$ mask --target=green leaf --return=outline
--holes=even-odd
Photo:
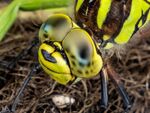
[[[57,8],[66,7],[72,2],[74,1],[72,0],[24,0],[22,3],[21,7],[19,8],[26,11],[29,10],[27,11],[42,9],[53,8]]]
[[[21,1],[23,0],[16,0],[14,1],[10,4],[4,9],[1,11],[0,12],[0,41],[1,41],[6,33],[12,25],[15,20],[17,16],[18,10],[19,12],[19,6],[21,5]]]
[[[14,0],[5,8],[0,10],[0,41],[2,40],[6,33],[12,25],[17,17],[17,15],[19,11],[19,9],[26,11],[31,11],[41,9],[59,8],[61,8],[69,6],[70,3],[74,1],[72,0]]]

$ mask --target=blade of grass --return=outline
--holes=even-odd
[[[19,7],[22,0],[16,0],[14,1],[10,4],[4,9],[3,10],[2,12],[1,10],[0,17],[0,41],[1,41],[8,30],[12,25],[15,20],[17,16],[18,10],[19,12]]]
[[[29,11],[34,10],[42,9],[53,8],[57,8],[66,7],[72,2],[74,1],[72,0],[24,0],[21,5],[20,8],[21,9],[26,11],[29,10]]]
[[[73,0],[12,0],[12,2],[5,8],[1,10],[0,11],[0,41],[2,40],[8,30],[12,25],[17,17],[17,15],[19,11],[19,9],[21,9],[25,11],[31,11],[41,9],[59,8],[63,8],[68,6],[72,1],[73,3]]]

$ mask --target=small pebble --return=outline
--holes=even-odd
[[[53,103],[59,108],[65,108],[70,105],[74,104],[75,100],[75,99],[67,95],[63,95],[57,94],[58,95],[54,95],[52,98]]]

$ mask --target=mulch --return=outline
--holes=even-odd
[[[79,82],[74,85],[70,85],[64,86],[57,83],[48,76],[42,71],[41,72],[33,76],[31,80],[27,86],[17,106],[16,113],[98,113],[101,111],[100,106],[100,100],[101,98],[100,93],[101,89],[100,82],[100,76],[95,77],[87,80],[83,80]],[[123,55],[121,59],[117,58],[117,55],[113,55],[111,58],[113,68],[119,73],[126,89],[133,103],[132,107],[129,113],[150,113],[150,39],[146,38],[139,43],[135,46],[131,48],[126,51],[125,55]],[[0,60],[1,64],[7,64],[11,61],[24,49],[29,46],[33,38],[37,37],[38,32],[41,22],[36,20],[32,20],[24,21],[17,19],[15,23],[9,31],[6,36],[4,41],[0,42]],[[26,56],[17,63],[11,71],[6,69],[1,66],[0,71],[0,111],[7,106],[11,105],[19,89],[27,75],[30,71],[33,63],[37,62],[37,58],[34,54],[37,48],[35,48],[30,54]],[[121,98],[112,81],[109,80],[108,88],[109,90],[109,104],[107,109],[106,109],[105,113],[121,113],[124,111],[123,107],[123,103]],[[69,96],[75,99],[75,103],[74,104],[62,109],[57,108],[57,107],[52,101],[52,97],[57,94],[64,94]]]

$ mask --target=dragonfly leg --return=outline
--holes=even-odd
[[[108,87],[107,89],[108,79],[107,71],[104,67],[100,72],[101,82],[101,100],[100,105],[101,103],[101,108],[106,109],[108,105]]]
[[[124,87],[122,81],[121,83],[121,79],[119,75],[117,75],[119,74],[115,72],[111,66],[111,65],[108,64],[107,66],[107,70],[109,78],[112,80],[116,87],[119,92],[120,96],[122,97],[125,109],[125,111],[128,111],[131,107],[132,103],[131,105],[131,101]]]
[[[17,94],[17,95],[14,100],[10,110],[12,113],[14,113],[16,109],[16,107],[20,99],[21,95],[23,92],[25,88],[29,82],[33,75],[34,75],[38,72],[40,72],[38,71],[42,68],[41,67],[39,63],[35,63],[33,67],[27,77],[24,81],[18,93]]]
[[[20,52],[17,57],[10,62],[6,67],[7,69],[12,70],[18,61],[24,57],[25,56],[29,54],[29,53],[33,48],[34,47],[38,45],[39,43],[39,39],[37,38],[33,38],[35,39],[31,42],[30,46],[29,46]]]

